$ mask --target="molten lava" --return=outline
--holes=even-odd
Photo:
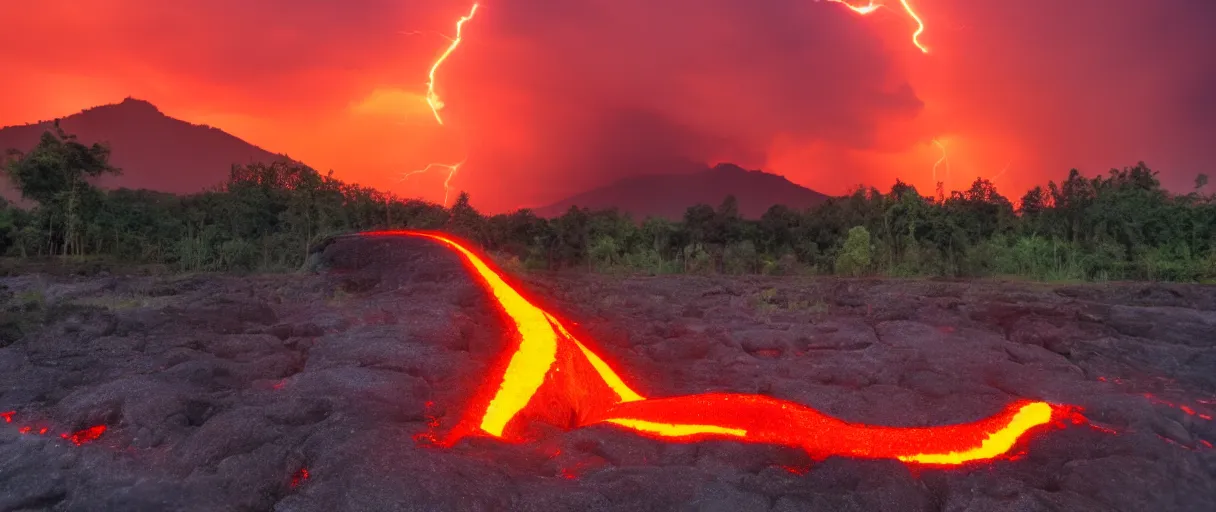
[[[534,420],[568,428],[604,423],[658,439],[681,442],[708,439],[725,439],[797,447],[818,458],[836,455],[862,458],[887,458],[915,464],[954,465],[1006,456],[1029,432],[1044,426],[1083,421],[1076,408],[1037,401],[1020,401],[1009,405],[1000,413],[971,423],[924,427],[894,427],[849,423],[800,404],[764,396],[721,393],[648,399],[630,388],[608,363],[569,331],[560,319],[528,300],[479,255],[447,234],[413,231],[379,231],[360,234],[369,237],[420,237],[435,241],[458,254],[492,296],[515,329],[507,356],[488,373],[488,379],[444,444],[449,444],[467,435],[486,435],[506,440],[523,440],[523,429]]]
[[[310,476],[309,470],[306,468],[300,468],[297,472],[293,474],[291,478],[290,487],[295,488],[307,480]]]
[[[801,405],[764,396],[732,394],[707,394],[692,396],[649,400],[619,405],[607,411],[608,422],[664,438],[691,440],[706,438],[735,439],[801,448],[813,456],[843,455],[861,458],[889,458],[924,464],[953,465],[978,460],[991,459],[1007,453],[1027,431],[1052,422],[1053,408],[1044,402],[1021,402],[1013,404],[997,415],[969,424],[926,427],[889,427],[851,424]]]
[[[99,439],[104,434],[107,429],[106,425],[99,425],[69,434],[61,434],[61,438],[68,440],[78,446]]]
[[[105,425],[98,425],[89,428],[70,433],[59,434],[60,438],[67,440],[78,446],[97,440],[106,432],[107,428]],[[32,425],[24,425],[17,428],[17,433],[24,435],[36,434],[39,435],[45,435],[50,431],[49,427],[42,426],[36,427]],[[12,423],[17,411],[8,411],[0,413],[0,419],[3,419],[4,423]]]

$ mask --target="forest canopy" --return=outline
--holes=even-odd
[[[553,219],[540,218],[528,209],[497,215],[481,215],[463,192],[450,208],[346,183],[292,161],[234,166],[226,182],[215,190],[181,196],[146,190],[100,190],[89,179],[118,171],[109,164],[109,149],[103,145],[85,146],[55,127],[29,153],[9,153],[2,167],[32,208],[0,204],[0,252],[16,258],[101,257],[123,262],[166,264],[185,271],[298,269],[312,245],[331,235],[368,229],[405,228],[444,230],[473,241],[511,269],[583,269],[604,272],[806,274],[973,277],[1006,275],[1040,279],[1208,281],[1216,278],[1216,194],[1207,191],[1207,176],[1198,175],[1193,192],[1169,193],[1144,163],[1090,178],[1072,169],[1061,183],[1052,182],[1026,192],[1015,204],[985,179],[977,179],[967,190],[927,196],[897,180],[887,192],[867,186],[802,212],[777,204],[758,219],[743,219],[732,196],[720,204],[690,206],[679,222],[657,218],[635,219],[616,210],[592,211],[575,207]]]

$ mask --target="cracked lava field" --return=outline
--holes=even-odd
[[[478,269],[479,256],[436,238],[382,234],[336,238],[315,251],[309,273],[242,277],[220,275],[83,277],[28,275],[2,278],[7,315],[34,315],[22,297],[40,295],[39,328],[0,338],[0,510],[1213,510],[1216,501],[1216,288],[1193,285],[1123,284],[1069,286],[1017,283],[738,277],[554,275],[499,276],[502,288]]]

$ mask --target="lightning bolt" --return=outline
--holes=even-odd
[[[426,100],[431,109],[438,124],[443,125],[443,120],[439,113],[444,107],[444,103],[440,97],[435,91],[435,76],[438,70],[445,61],[456,49],[460,44],[462,40],[462,32],[464,24],[473,19],[480,4],[474,2],[468,14],[460,18],[456,25],[456,33],[455,37],[450,39],[450,44],[442,54],[435,60],[430,69],[428,76]]]
[[[933,176],[933,181],[935,184],[938,182],[937,173],[938,168],[944,161],[947,166],[947,172],[949,175],[949,164],[947,161],[947,154],[945,146],[936,138],[931,141],[941,149],[941,156],[935,163],[932,168]]]
[[[456,50],[462,41],[464,24],[473,19],[478,9],[480,4],[475,1],[467,15],[463,16],[457,21],[455,37],[450,37],[440,34],[439,35],[449,40],[449,45],[431,65],[428,75],[426,101],[431,109],[435,119],[439,125],[443,126],[444,122],[439,112],[446,106],[436,91],[436,73],[449,56]],[[443,205],[447,206],[451,188],[450,183],[465,161],[454,164],[432,163],[423,168],[405,173],[401,178],[401,182],[413,175],[429,172],[434,169],[447,169],[447,175],[444,181],[444,189],[445,193]],[[408,31],[401,34],[410,35],[419,35],[427,32],[417,31]]]
[[[450,183],[452,179],[457,173],[462,165],[466,162],[462,161],[454,164],[432,163],[421,169],[414,170],[403,174],[400,181],[403,181],[413,175],[428,172],[436,168],[448,169],[448,174],[444,182],[444,187],[445,193],[443,206],[447,206],[450,193]]]
[[[918,27],[912,36],[912,41],[915,46],[924,53],[929,53],[929,50],[919,41],[919,37],[925,32],[925,26],[923,21],[907,0],[900,0],[903,9],[910,18],[915,21]],[[840,4],[860,15],[868,15],[873,13],[884,6],[881,0],[870,0],[866,5],[856,5],[846,0],[826,0],[827,2]]]
[[[1003,169],[990,180],[990,181],[994,181],[999,178],[1003,175],[1005,174],[1005,172],[1009,170],[1011,163],[1011,159],[1010,161],[1006,163]]]
[[[883,6],[878,0],[872,0],[866,5],[860,6],[856,6],[850,3],[846,0],[826,0],[830,3],[838,3],[858,14],[863,15],[868,15]]]
[[[908,16],[916,22],[918,26],[917,30],[913,33],[912,38],[913,44],[924,53],[928,53],[929,49],[920,43],[919,38],[925,30],[925,26],[922,20],[909,3],[908,0],[900,0],[903,7]]]
[[[474,18],[481,3],[475,1],[467,14],[458,19],[454,37],[447,38],[450,43],[447,47],[433,63],[428,74],[426,101],[430,108],[437,123],[442,126],[444,122],[440,112],[446,106],[436,90],[436,75],[441,66],[459,46],[463,39],[463,26]],[[423,168],[405,173],[402,180],[416,174],[424,173],[436,168],[443,168],[449,171],[444,183],[445,193],[444,205],[446,206],[450,191],[450,182],[465,162],[454,164],[432,163]],[[899,0],[906,14],[919,26],[912,36],[912,43],[924,53],[929,53],[928,49],[920,43],[919,38],[926,29],[923,21],[907,0]],[[839,3],[859,15],[869,15],[883,7],[882,0],[869,0],[865,5],[855,5],[848,0],[825,0],[831,3]],[[942,149],[943,156],[934,166],[934,180],[936,181],[936,168],[946,159],[945,148],[934,138],[935,143]],[[422,33],[418,31],[401,32],[406,35],[418,35]]]

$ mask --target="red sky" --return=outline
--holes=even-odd
[[[438,77],[447,125],[437,126],[424,100],[427,70],[471,4],[466,0],[239,0],[0,0],[6,22],[0,34],[0,126],[48,119],[131,96],[151,101],[168,115],[213,126],[351,181],[434,200],[443,198],[442,173],[398,178],[431,162],[468,161],[452,186],[471,192],[474,204],[489,212],[545,204],[630,174],[661,171],[675,161],[731,162],[775,172],[823,193],[842,193],[861,182],[887,189],[896,177],[932,192],[937,137],[949,152],[949,186],[962,189],[977,176],[990,177],[1008,196],[1018,197],[1031,185],[1062,178],[1072,166],[1092,174],[1144,160],[1175,190],[1185,190],[1216,158],[1216,38],[1206,35],[1216,23],[1216,2],[1209,0],[911,0],[926,25],[923,55],[910,41],[915,26],[895,0],[870,16],[859,16],[840,5],[808,0],[486,0]]]

